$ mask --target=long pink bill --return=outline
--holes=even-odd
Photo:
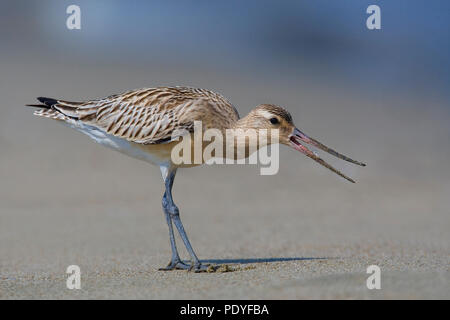
[[[300,143],[303,142],[312,145],[337,157],[344,160],[361,166],[365,166],[365,164],[347,157],[326,146],[314,139],[309,137],[296,128],[293,134],[289,137],[293,148],[301,152],[307,156],[311,158],[323,166],[334,172],[340,176],[353,183],[355,183],[355,181],[338,170],[333,167],[318,156],[313,152]]]

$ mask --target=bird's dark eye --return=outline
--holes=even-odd
[[[271,118],[270,121],[273,125],[274,123],[274,125],[279,123],[278,119],[274,117],[275,118]]]

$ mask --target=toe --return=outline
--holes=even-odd
[[[179,270],[189,270],[191,266],[181,261],[172,261],[165,267],[159,268],[160,271],[164,271]]]
[[[195,273],[206,272],[210,272],[212,266],[211,266],[208,264],[203,264],[199,263],[194,265],[192,265],[190,270],[194,271]]]

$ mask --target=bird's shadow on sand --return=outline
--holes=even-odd
[[[278,262],[297,261],[304,261],[319,260],[323,260],[336,259],[329,257],[282,257],[276,258],[253,258],[231,259],[211,259],[201,260],[202,263],[207,263],[220,265],[221,264],[243,264],[264,263]]]

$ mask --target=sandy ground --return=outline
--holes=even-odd
[[[379,93],[362,93],[355,89],[326,86],[299,81],[287,85],[242,79],[204,79],[210,89],[218,89],[234,102],[243,114],[252,106],[262,102],[273,102],[288,106],[301,129],[345,154],[368,163],[366,168],[353,167],[338,160],[328,160],[359,181],[354,186],[292,150],[282,149],[280,172],[274,176],[260,176],[256,166],[208,166],[180,171],[175,182],[174,196],[191,241],[201,260],[212,263],[230,265],[235,272],[198,274],[183,271],[161,272],[156,270],[168,262],[170,255],[167,228],[160,204],[163,188],[158,169],[97,145],[84,136],[49,120],[35,118],[23,105],[39,95],[59,95],[67,98],[96,97],[135,87],[174,82],[180,75],[154,74],[149,83],[147,70],[133,70],[133,80],[123,79],[124,70],[106,70],[74,69],[74,82],[50,81],[67,68],[60,65],[45,75],[46,82],[36,81],[42,76],[38,67],[9,64],[11,78],[2,84],[2,105],[0,109],[0,299],[58,299],[99,298],[189,299],[402,298],[450,298],[450,234],[449,193],[450,189],[448,112],[443,110],[443,102],[432,97],[387,96]],[[73,291],[66,288],[66,267],[74,264],[81,267],[82,289]],[[368,290],[366,286],[366,268],[373,263],[381,267],[381,290]],[[110,80],[94,85],[96,77]]]

